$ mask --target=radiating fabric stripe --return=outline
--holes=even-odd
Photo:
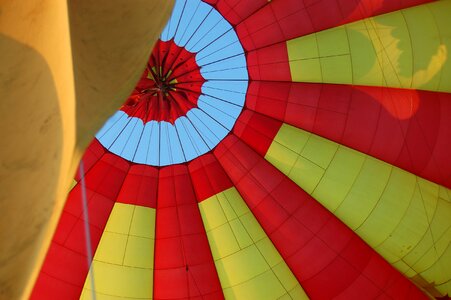
[[[451,293],[450,278],[451,248],[449,242],[451,238],[451,191],[443,187],[371,157],[297,128],[284,124],[280,129],[268,151],[265,158],[295,182],[343,221],[388,261],[404,274],[437,296]],[[435,285],[439,293],[433,290]]]
[[[235,188],[230,188],[199,203],[200,210],[207,233],[208,238],[226,300],[227,299],[309,299],[299,283],[261,227]]]
[[[250,209],[311,299],[330,299],[336,297],[346,299],[388,297],[399,299],[426,299],[425,295],[412,283],[393,268],[340,221],[288,178],[277,170],[262,157],[234,135],[230,135],[215,149],[214,153]]]
[[[123,203],[143,206],[155,209],[156,207],[157,196],[158,180],[159,173],[156,167],[145,165],[131,164],[130,168],[124,181],[116,201]]]
[[[154,243],[155,209],[141,206],[120,203],[116,203],[111,213],[94,257],[90,272],[92,272],[94,278],[96,299],[120,300],[143,299],[152,299],[153,285]],[[88,274],[80,300],[92,299],[91,282]]]
[[[259,113],[318,135],[392,164],[426,179],[451,188],[451,157],[448,153],[451,145],[451,94],[415,90],[360,86],[306,83],[270,82],[251,82],[246,99],[246,107]]]
[[[64,208],[47,254],[31,295],[30,299],[79,299],[90,266],[86,262],[86,240],[84,228],[83,209],[80,184],[77,184],[70,193]],[[92,254],[96,250],[109,216],[128,170],[129,164],[122,159],[112,154],[104,154],[97,162],[85,175],[88,209],[90,213],[89,224],[91,238]]]
[[[197,199],[213,256],[224,293],[226,299],[274,299],[282,297],[282,299],[301,299],[306,297],[297,281],[280,256],[234,187],[231,181],[214,155],[208,154],[197,159],[189,164],[190,175]]]
[[[223,299],[222,291],[212,256],[192,185],[187,165],[176,165],[160,169],[158,187],[156,219],[155,262],[154,285],[154,299],[187,299],[191,298],[214,299]]]
[[[266,153],[265,158],[344,222],[390,263],[407,276],[414,280],[434,295],[443,295],[447,293],[451,274],[447,269],[450,259],[451,222],[449,218],[451,214],[451,199],[449,189],[438,185],[364,154],[318,136],[285,124],[281,126],[271,118],[247,111],[242,114],[237,133],[248,145],[263,144],[257,141],[270,139],[276,128],[278,131]],[[264,128],[261,124],[269,125]]]
[[[451,42],[448,38],[451,34],[451,1],[438,1],[366,19],[287,41],[287,46],[292,80],[296,82],[313,82],[336,83],[407,88],[436,91],[451,92],[451,62],[448,58]]]
[[[421,5],[363,20],[318,32],[312,30],[309,35],[257,48],[247,53],[247,64],[249,71],[249,77],[253,80],[278,81],[317,82],[412,88],[435,91],[451,91],[451,87],[447,79],[451,74],[451,63],[448,58],[450,45],[449,36],[450,4],[448,0]]]
[[[189,163],[188,167],[189,169],[191,179],[198,203],[201,202],[211,197],[232,187],[233,184],[214,155],[210,153],[202,156],[197,159]]]

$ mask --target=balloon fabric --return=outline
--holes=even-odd
[[[166,26],[133,93],[97,134],[83,156],[84,171],[77,175],[30,299],[401,299],[425,299],[451,296],[451,61],[451,1],[385,0],[178,0]],[[82,204],[83,185],[86,189],[87,209]],[[90,238],[87,251],[86,223],[89,227]],[[87,263],[88,249],[94,254]]]

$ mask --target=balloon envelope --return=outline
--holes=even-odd
[[[83,167],[77,175],[32,295],[32,299],[223,299],[423,299],[451,295],[451,252],[450,248],[451,208],[451,160],[449,155],[451,139],[451,67],[448,57],[451,44],[451,1],[383,1],[349,0],[291,1],[178,0],[168,23],[155,47],[138,85],[122,107],[100,130],[84,155]]]

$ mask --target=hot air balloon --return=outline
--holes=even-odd
[[[139,82],[128,99],[100,130],[84,154],[47,254],[33,288],[31,299],[420,299],[447,297],[451,294],[451,117],[451,64],[448,56],[451,45],[451,1],[399,0],[245,0],[177,0],[172,15],[154,48]]]

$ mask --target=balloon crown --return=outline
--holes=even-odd
[[[121,109],[130,116],[141,118],[144,123],[154,120],[157,121],[166,121],[174,124],[175,120],[182,116],[185,116],[188,111],[197,106],[197,102],[201,92],[201,87],[205,80],[200,73],[200,69],[195,60],[195,53],[188,52],[185,48],[178,46],[173,39],[167,41],[158,41],[153,50],[147,65],[140,80],[134,90]]]

